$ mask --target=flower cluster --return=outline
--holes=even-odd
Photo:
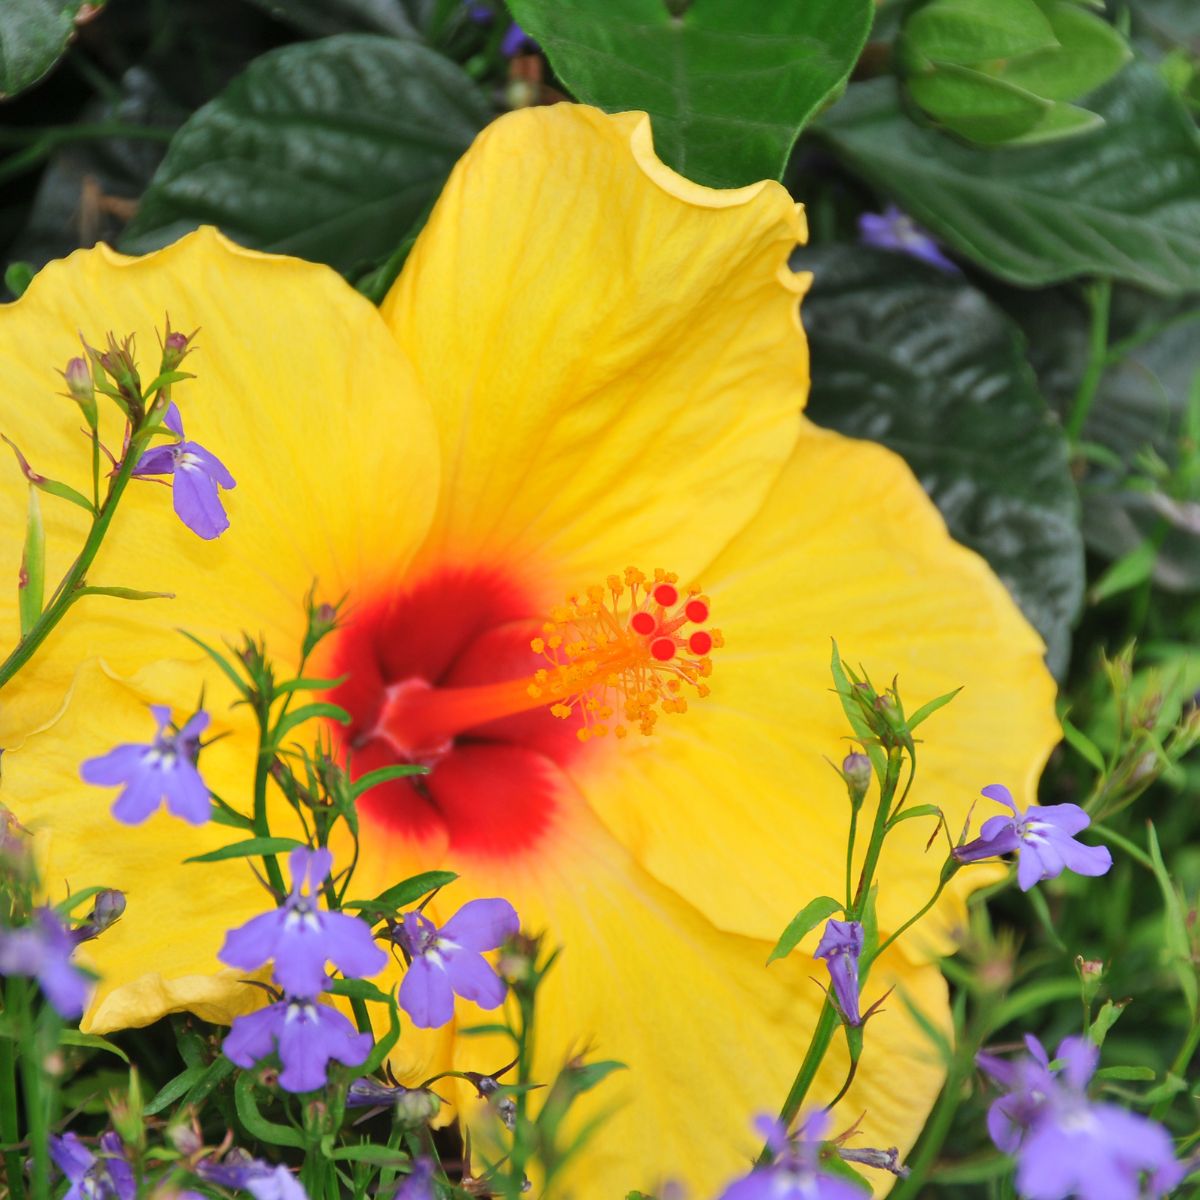
[[[100,1137],[98,1154],[94,1153],[72,1132],[49,1138],[50,1155],[68,1181],[69,1186],[62,1200],[135,1200],[138,1189],[132,1168],[125,1155],[121,1139],[115,1132],[109,1131]]]
[[[1068,1037],[1057,1047],[1055,1067],[1038,1039],[1027,1036],[1028,1056],[1011,1062],[985,1053],[978,1056],[979,1066],[1008,1091],[990,1106],[987,1128],[994,1143],[1003,1152],[1017,1155],[1016,1190],[1028,1200],[1061,1200],[1072,1195],[1084,1200],[1145,1200],[1165,1194],[1181,1181],[1185,1171],[1175,1158],[1170,1137],[1160,1124],[1116,1106],[1089,1100],[1086,1089],[1097,1067],[1099,1048],[1082,1038]]]
[[[86,760],[79,770],[85,782],[103,786],[124,785],[124,789],[113,805],[112,814],[123,823],[134,825],[144,822],[164,800],[170,812],[194,825],[206,824],[211,814],[210,794],[196,766],[201,736],[210,721],[206,712],[197,710],[177,732],[167,732],[172,725],[170,708],[152,704],[151,709],[158,726],[154,740],[147,744],[124,743],[104,755]]]
[[[400,988],[398,1002],[418,1027],[433,1028],[446,1024],[453,1016],[455,994],[486,1009],[494,1009],[504,1001],[506,985],[481,955],[498,947],[519,931],[519,918],[511,903],[501,898],[480,898],[463,905],[440,929],[421,913],[406,913],[391,934],[411,961]]]
[[[970,863],[1016,851],[1019,857],[1017,875],[1020,888],[1025,892],[1041,881],[1056,877],[1065,869],[1087,876],[1101,876],[1112,867],[1112,856],[1106,848],[1088,846],[1075,840],[1073,836],[1089,826],[1091,820],[1083,809],[1073,803],[1045,806],[1032,805],[1023,813],[1018,809],[1008,788],[995,783],[982,789],[982,794],[1011,809],[1012,816],[997,815],[984,822],[979,837],[954,849],[954,858],[961,863]]]
[[[293,887],[281,906],[229,932],[218,957],[228,965],[254,971],[272,959],[274,980],[283,990],[282,998],[258,1011],[236,1018],[223,1046],[225,1055],[238,1066],[250,1067],[277,1051],[283,1067],[279,1079],[281,1086],[291,1092],[310,1092],[325,1085],[330,1060],[358,1067],[367,1059],[373,1042],[370,1033],[356,1033],[346,1016],[315,1000],[330,985],[325,965],[331,961],[346,978],[373,975],[385,965],[386,956],[373,940],[368,926],[354,916],[319,909],[316,892],[331,872],[332,856],[328,850],[298,848],[288,857]]]
[[[67,929],[52,908],[44,907],[34,910],[31,924],[17,928],[0,929],[0,975],[35,976],[50,1003],[62,1018],[73,1019],[80,1017],[86,1004],[90,983],[89,978],[72,963],[71,956],[80,939]]]

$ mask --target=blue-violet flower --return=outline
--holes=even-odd
[[[88,977],[71,963],[71,955],[78,942],[51,907],[34,909],[31,923],[27,926],[0,930],[0,975],[15,975],[35,977],[51,1005],[65,1019],[76,1019],[83,1013],[90,985]]]
[[[412,959],[399,990],[398,1001],[417,1027],[434,1028],[445,1024],[453,1017],[455,993],[489,1010],[502,1004],[507,987],[482,956],[482,952],[497,948],[519,930],[519,919],[511,904],[500,898],[470,900],[440,928],[420,913],[406,913],[392,935]]]
[[[62,1200],[136,1200],[137,1186],[131,1166],[125,1157],[121,1138],[111,1130],[100,1137],[100,1155],[90,1150],[74,1133],[67,1132],[61,1136],[51,1135],[49,1139],[49,1154],[71,1185],[64,1195]]]
[[[817,1112],[807,1119],[795,1137],[789,1138],[785,1129],[774,1119],[764,1114],[754,1123],[775,1157],[769,1165],[756,1168],[729,1186],[721,1195],[720,1200],[863,1200],[864,1193],[853,1184],[819,1169],[820,1142],[828,1123],[828,1114]]]
[[[148,744],[122,744],[106,754],[83,762],[80,773],[85,782],[103,786],[126,785],[111,810],[118,820],[131,825],[145,821],[164,799],[170,812],[194,825],[204,824],[211,816],[211,802],[208,790],[196,766],[200,736],[209,723],[209,716],[203,711],[196,712],[176,734],[166,732],[171,723],[170,708],[153,704],[151,710],[159,726],[154,741]]]
[[[306,1190],[286,1166],[269,1164],[253,1158],[239,1150],[227,1155],[224,1162],[202,1161],[195,1168],[197,1175],[207,1182],[231,1189],[248,1191],[256,1200],[308,1200]]]
[[[186,526],[206,541],[213,539],[229,527],[229,521],[219,498],[218,488],[233,489],[236,485],[235,480],[221,461],[204,447],[185,438],[181,419],[177,407],[172,404],[164,418],[163,425],[176,434],[179,440],[151,447],[144,452],[133,471],[133,476],[173,475],[173,506],[177,515]]]
[[[229,933],[218,956],[223,963],[245,970],[254,970],[274,958],[274,978],[287,995],[315,997],[327,986],[326,962],[331,960],[346,978],[375,975],[387,962],[387,954],[374,942],[369,926],[359,918],[339,912],[322,911],[318,905],[318,890],[329,874],[334,859],[328,850],[297,848],[288,856],[293,888],[281,907],[254,918]]]
[[[1036,1038],[1026,1037],[1030,1057],[1009,1064],[990,1055],[979,1056],[980,1066],[1010,1090],[992,1105],[988,1119],[989,1133],[1000,1150],[1017,1155],[1016,1190],[1028,1200],[1062,1200],[1071,1195],[1083,1200],[1147,1200],[1167,1193],[1184,1177],[1185,1169],[1175,1158],[1170,1137],[1160,1124],[1114,1105],[1090,1101],[1085,1090],[1097,1066],[1099,1051],[1093,1044],[1079,1037],[1066,1038],[1055,1052],[1062,1065],[1054,1070],[1044,1049]]]
[[[836,1002],[847,1024],[855,1026],[862,1024],[859,1005],[859,988],[858,965],[864,942],[863,926],[858,921],[842,921],[831,917],[827,923],[821,939],[814,953],[814,957],[825,959],[830,975]]]
[[[326,1084],[329,1061],[334,1060],[351,1067],[361,1066],[370,1054],[373,1039],[369,1033],[358,1033],[346,1017],[334,1009],[304,997],[287,997],[254,1012],[237,1017],[223,1043],[223,1053],[238,1066],[250,1068],[277,1050],[282,1066],[278,1082],[286,1090],[297,1093],[312,1092]]]
[[[1012,816],[997,815],[984,822],[978,838],[954,849],[953,855],[959,862],[968,863],[1016,851],[1019,855],[1017,876],[1020,889],[1027,891],[1040,881],[1057,877],[1065,868],[1085,876],[1103,876],[1112,866],[1112,856],[1106,847],[1079,844],[1072,836],[1089,826],[1091,820],[1083,809],[1073,803],[1045,806],[1032,805],[1023,814],[1017,807],[1008,788],[996,783],[983,788],[982,794],[1012,809]]]
[[[862,244],[876,248],[900,252],[925,262],[947,273],[958,273],[959,269],[940,249],[931,235],[920,227],[906,214],[894,205],[889,205],[882,214],[864,213],[859,218],[859,236]]]

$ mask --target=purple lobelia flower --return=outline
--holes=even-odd
[[[223,1162],[205,1160],[196,1165],[196,1174],[203,1180],[229,1189],[247,1191],[257,1200],[308,1200],[306,1190],[286,1166],[269,1164],[253,1158],[241,1151],[236,1150],[227,1154]]]
[[[100,1154],[93,1153],[75,1134],[69,1132],[59,1136],[51,1135],[49,1139],[50,1155],[70,1184],[62,1200],[136,1200],[137,1186],[131,1166],[125,1156],[122,1142],[118,1135],[110,1131],[100,1137]]]
[[[162,422],[179,440],[149,448],[142,455],[133,471],[133,476],[173,475],[173,506],[176,513],[186,526],[203,539],[212,540],[229,527],[229,521],[220,500],[218,488],[233,489],[236,485],[235,480],[220,460],[204,447],[185,438],[179,409],[172,403]]]
[[[15,975],[36,977],[46,997],[61,1017],[68,1019],[78,1018],[83,1013],[90,985],[88,977],[71,963],[71,955],[78,942],[50,907],[34,909],[32,922],[25,927],[0,930],[0,975]]]
[[[430,1159],[422,1157],[413,1160],[409,1174],[401,1181],[391,1200],[435,1200],[436,1195],[433,1183],[433,1164]]]
[[[102,786],[125,785],[112,810],[114,817],[127,824],[139,824],[147,819],[164,798],[169,812],[195,825],[205,824],[211,814],[211,802],[208,790],[196,767],[200,736],[209,723],[209,716],[203,711],[196,712],[176,734],[166,732],[171,723],[170,709],[164,706],[154,705],[150,708],[159,726],[154,741],[148,744],[122,744],[103,756],[86,760],[81,767],[81,776],[87,782]]]
[[[947,273],[958,273],[958,267],[944,255],[931,235],[920,227],[907,215],[894,205],[889,205],[882,214],[864,213],[859,218],[859,234],[862,244],[876,248],[900,252],[925,262]]]
[[[316,893],[329,874],[333,859],[329,850],[297,848],[288,856],[293,888],[281,907],[257,917],[229,933],[218,956],[225,964],[245,970],[254,970],[274,958],[274,978],[287,995],[315,997],[327,986],[326,963],[331,960],[346,978],[377,974],[387,962],[387,954],[374,942],[370,929],[361,919],[339,912],[321,911]]]
[[[720,1200],[863,1200],[864,1193],[854,1184],[819,1170],[820,1141],[828,1125],[828,1115],[818,1111],[804,1123],[796,1137],[789,1138],[784,1128],[770,1116],[760,1116],[755,1123],[775,1157],[769,1165],[756,1168],[729,1186],[721,1195]]]
[[[847,1024],[855,1026],[860,1025],[858,962],[864,945],[863,925],[855,921],[841,921],[831,917],[827,923],[821,939],[814,953],[814,957],[825,959],[830,974],[835,1000]]]
[[[979,1064],[1011,1091],[992,1105],[988,1120],[989,1131],[999,1150],[1017,1155],[1017,1191],[1028,1200],[1063,1200],[1070,1195],[1085,1200],[1145,1200],[1171,1190],[1182,1178],[1186,1170],[1175,1158],[1170,1137],[1160,1124],[1111,1104],[1091,1102],[1085,1091],[1098,1062],[1099,1050],[1084,1038],[1065,1038],[1055,1053],[1062,1066],[1053,1070],[1043,1047],[1035,1038],[1026,1038],[1030,1057],[1010,1063],[983,1055]]]
[[[237,1017],[223,1043],[223,1052],[235,1065],[250,1068],[276,1051],[282,1064],[279,1083],[285,1090],[301,1093],[317,1090],[326,1083],[329,1062],[335,1060],[347,1066],[361,1066],[370,1054],[373,1039],[369,1033],[358,1033],[346,1017],[332,1008],[304,997],[286,997],[280,1001],[249,1014]]]
[[[1019,853],[1018,882],[1022,890],[1027,891],[1040,881],[1058,876],[1065,868],[1087,877],[1103,875],[1112,867],[1111,853],[1105,847],[1085,845],[1074,840],[1073,835],[1085,829],[1091,820],[1083,809],[1073,804],[1062,804],[1044,807],[1033,805],[1023,814],[1017,807],[1008,788],[995,783],[982,789],[982,794],[1010,808],[1013,816],[995,816],[984,822],[978,838],[954,849],[954,856],[959,862],[969,863],[1015,851]]]
[[[406,913],[392,935],[412,959],[399,990],[398,1002],[418,1027],[433,1028],[446,1024],[453,1017],[455,993],[489,1010],[502,1004],[507,987],[482,956],[482,952],[495,949],[519,930],[519,918],[509,901],[492,898],[469,901],[440,929],[420,913]]]

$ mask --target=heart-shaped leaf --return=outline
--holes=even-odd
[[[830,0],[753,4],[740,0],[510,0],[515,19],[543,47],[557,75],[578,99],[609,110],[644,109],[652,118],[656,150],[663,161],[682,174],[706,185],[729,187],[781,176],[796,135],[821,105],[843,85],[864,44],[874,12],[871,0]]]

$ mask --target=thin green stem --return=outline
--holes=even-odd
[[[48,1200],[50,1193],[49,1122],[49,1095],[45,1092],[42,1062],[42,1040],[39,1030],[34,1027],[34,1017],[26,980],[10,977],[9,998],[14,1001],[12,1005],[13,1023],[18,1032],[22,1086],[24,1095],[31,1164],[30,1190],[34,1200]]]
[[[1071,443],[1078,442],[1088,415],[1093,404],[1107,364],[1109,350],[1108,343],[1112,285],[1108,278],[1092,281],[1085,290],[1091,318],[1090,325],[1088,358],[1066,424],[1066,434]]]
[[[15,1147],[4,1152],[6,1180],[11,1200],[24,1200],[24,1185],[21,1152],[15,1148],[19,1143],[21,1138],[17,1088],[16,1044],[19,1031],[14,1028],[10,1031],[13,1036],[0,1036],[0,1137],[6,1146]]]
[[[80,589],[101,545],[144,446],[146,438],[132,438],[102,507],[94,518],[91,530],[78,557],[56,590],[54,596],[33,626],[0,666],[0,690],[4,687],[32,656],[79,596]]]
[[[269,711],[263,711],[260,704],[259,718],[260,734],[260,744],[256,762],[253,812],[254,832],[257,837],[270,837],[270,830],[267,809],[267,785],[274,754],[269,742]],[[268,854],[261,857],[271,886],[279,897],[287,893],[276,855]]]
[[[174,130],[144,126],[133,126],[120,123],[100,123],[102,124],[52,127],[38,131],[38,136],[18,151],[0,162],[0,183],[36,168],[62,146],[81,141],[120,137],[165,142],[170,140]]]
[[[880,797],[863,866],[851,911],[847,915],[850,920],[860,920],[881,852],[904,758],[903,750],[896,746],[889,753],[884,779],[880,789]]]
[[[1200,1010],[1192,1018],[1187,1034],[1169,1070],[1169,1074],[1181,1078],[1186,1078],[1185,1073],[1200,1042]],[[1173,1094],[1161,1096],[1150,1112],[1151,1119],[1159,1121],[1166,1115],[1174,1098]]]
[[[839,1017],[829,993],[827,994],[807,1051],[779,1114],[779,1122],[785,1128],[790,1128],[802,1106],[839,1023]],[[769,1164],[774,1156],[769,1145],[764,1144],[757,1161],[758,1166]]]
[[[1093,823],[1090,829],[1103,839],[1117,846],[1137,862],[1148,870],[1154,872],[1154,864],[1149,855],[1129,839],[1100,823]]]
[[[939,880],[938,886],[930,900],[915,914],[907,920],[881,943],[872,958],[878,958],[905,932],[931,910],[940,897],[946,885],[947,879],[943,878]]]
[[[853,875],[853,856],[857,832],[857,826],[859,806],[855,803],[852,807],[847,843],[845,892],[847,911],[853,903],[852,881]]]

